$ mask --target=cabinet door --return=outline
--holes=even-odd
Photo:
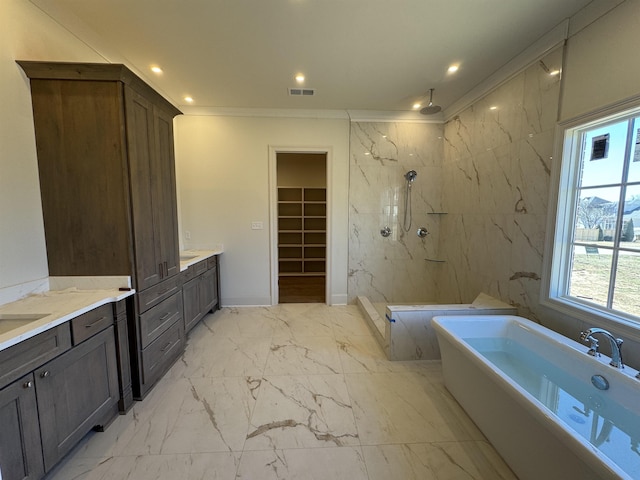
[[[201,304],[202,313],[205,314],[212,310],[212,309],[217,302],[217,273],[215,267],[206,271],[201,277],[200,288]]]
[[[154,222],[158,221],[153,198],[156,188],[156,183],[154,167],[157,162],[154,157],[155,143],[153,106],[148,100],[128,87],[125,88],[126,124],[128,153],[130,177],[131,201],[134,243],[136,289],[142,290],[158,283],[162,278],[164,267],[160,255],[160,246],[156,237],[156,229]]]
[[[95,426],[101,426],[110,421],[118,412],[117,404],[119,397],[116,355],[113,326],[94,336],[38,369],[34,372],[37,390],[43,453],[46,472],[50,470],[71,448]]]
[[[10,385],[0,391],[0,476],[4,480],[32,480],[40,478],[44,472],[36,398],[33,375],[29,374]]]
[[[183,284],[183,301],[185,332],[189,332],[202,316],[201,306],[200,277],[197,277]]]
[[[157,108],[154,111],[155,151],[152,163],[155,182],[153,186],[154,216],[154,226],[156,230],[156,238],[159,248],[159,259],[164,267],[164,277],[171,276],[180,273],[177,222],[177,209],[173,131],[173,116]]]

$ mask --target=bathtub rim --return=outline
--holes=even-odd
[[[575,433],[560,419],[538,400],[516,383],[479,353],[465,341],[452,333],[446,328],[446,324],[461,321],[485,322],[498,320],[505,321],[513,321],[537,333],[550,338],[562,348],[566,348],[585,357],[587,361],[604,361],[608,363],[608,357],[604,356],[597,358],[589,357],[583,350],[575,348],[584,346],[547,328],[522,317],[510,315],[474,316],[437,316],[432,319],[432,323],[440,340],[440,335],[456,349],[471,361],[503,390],[512,399],[539,421],[543,421],[545,426],[569,449],[604,478],[610,478],[615,475],[622,479],[634,480],[633,478],[599,450],[585,439]],[[623,370],[618,372],[624,376],[631,375]],[[628,368],[635,376],[636,370]],[[576,345],[567,344],[564,342],[571,342]]]

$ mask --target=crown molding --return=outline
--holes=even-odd
[[[423,115],[416,111],[385,111],[363,110],[347,110],[351,122],[378,122],[382,123],[386,122],[401,123],[432,123],[441,124],[444,120],[442,113],[427,116]]]
[[[229,107],[215,107],[184,105],[179,106],[185,115],[202,116],[220,116],[243,117],[260,117],[283,118],[303,118],[326,119],[349,119],[348,113],[344,110],[281,109],[273,108],[251,108]]]
[[[413,111],[384,111],[362,110],[283,109],[255,108],[213,107],[186,105],[180,105],[180,108],[185,115],[198,116],[220,116],[243,117],[282,118],[342,119],[352,122],[398,122],[421,123],[443,123],[442,113],[427,117]]]

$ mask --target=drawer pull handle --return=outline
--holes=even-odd
[[[41,371],[40,376],[41,378],[45,378],[50,376],[50,371],[46,370],[42,372]]]
[[[163,322],[168,319],[171,315],[171,312],[168,312],[166,313],[160,317],[159,318],[160,321]]]
[[[164,353],[172,344],[172,343],[170,340],[166,345],[161,348],[160,351]]]
[[[33,387],[33,383],[32,381],[28,381],[23,384],[23,388],[28,389],[28,388],[32,388]]]
[[[85,328],[91,328],[98,324],[108,318],[104,316],[102,317],[101,317],[97,320],[89,324],[85,325]]]
[[[156,293],[157,296],[161,296],[165,294],[171,290],[171,288],[169,288],[164,290]]]

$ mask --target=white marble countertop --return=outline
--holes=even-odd
[[[50,290],[39,293],[34,293],[15,301],[0,305],[0,351],[45,331],[55,327],[93,309],[108,303],[116,302],[134,294],[136,290],[127,290],[123,291],[118,288],[105,288],[87,289],[75,287],[71,287],[58,290]],[[27,316],[40,316],[42,317],[6,331],[2,331],[2,318],[18,318]]]
[[[55,327],[91,310],[107,303],[116,302],[134,294],[136,290],[120,290],[132,287],[130,277],[50,277],[37,282],[9,288],[4,292],[0,291],[0,351],[45,331]],[[190,266],[213,256],[222,254],[224,249],[220,246],[210,250],[188,250],[180,252],[180,270],[184,271]],[[20,320],[31,316],[40,318],[22,324]],[[15,328],[8,329],[9,321]],[[3,328],[3,316],[5,321],[5,328]]]
[[[199,262],[215,255],[219,255],[223,253],[223,249],[221,246],[215,248],[211,250],[186,250],[180,252],[180,272],[187,270],[189,266],[193,265]]]

